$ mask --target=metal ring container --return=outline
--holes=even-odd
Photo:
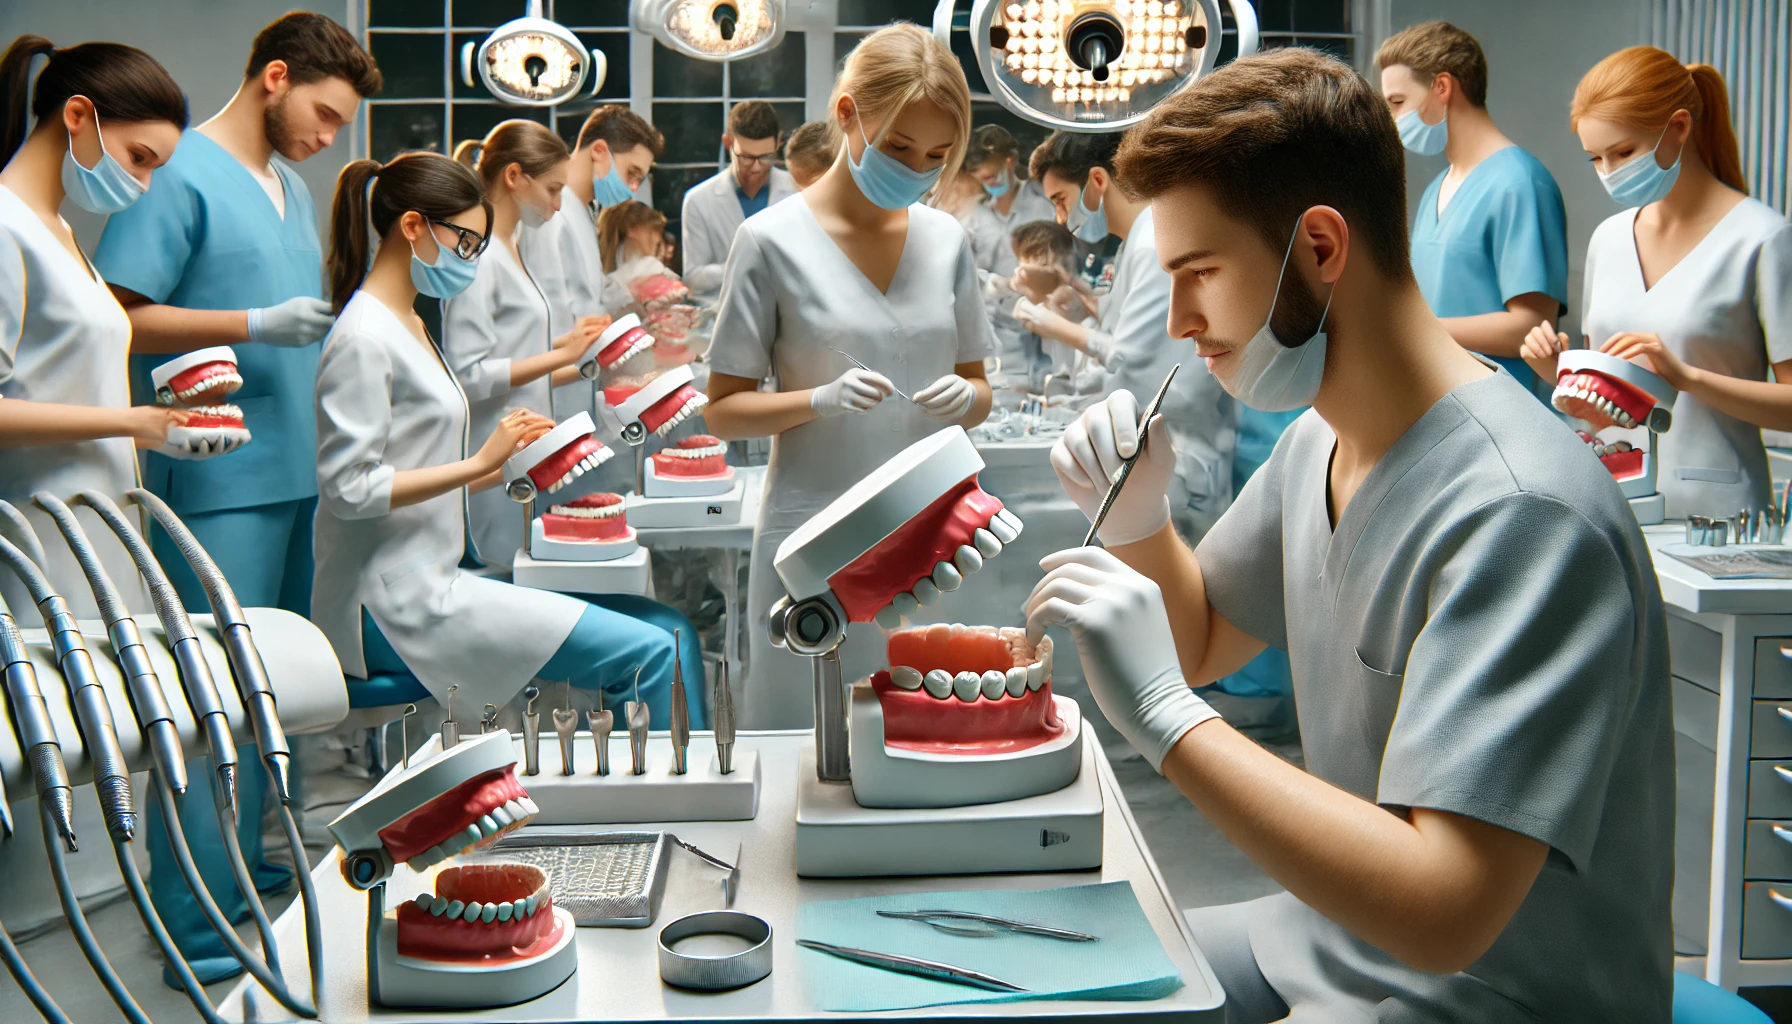
[[[768,976],[772,969],[772,928],[763,918],[741,912],[724,910],[695,913],[679,918],[661,929],[658,938],[659,975],[664,983],[681,988],[708,990],[734,989],[752,984]],[[683,955],[671,947],[678,942],[691,937],[706,934],[734,935],[753,943],[747,950],[720,956]]]

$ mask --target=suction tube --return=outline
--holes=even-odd
[[[50,1024],[73,1024],[70,1019],[55,1002],[34,976],[8,933],[0,925],[0,960],[4,961],[8,971],[43,1019]]]

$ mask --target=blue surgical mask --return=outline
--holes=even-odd
[[[1066,226],[1077,239],[1092,245],[1100,242],[1109,234],[1107,218],[1105,211],[1105,193],[1092,212],[1086,207],[1083,192],[1087,190],[1086,184],[1084,189],[1079,191],[1077,200],[1069,204],[1066,219]]]
[[[1678,156],[1672,166],[1663,169],[1656,160],[1660,141],[1659,137],[1656,146],[1646,153],[1637,155],[1611,172],[1599,174],[1601,182],[1613,199],[1627,207],[1639,207],[1661,200],[1670,192],[1677,180],[1682,160]]]
[[[105,148],[97,116],[94,123],[96,138],[100,145],[101,155],[93,169],[85,168],[74,158],[72,138],[62,164],[61,180],[66,196],[83,209],[95,214],[109,215],[130,207],[146,190]]]
[[[887,210],[901,210],[917,203],[933,186],[941,174],[942,167],[926,172],[916,171],[870,144],[860,119],[859,129],[865,144],[863,156],[856,162],[849,157],[849,171],[864,196],[875,205]]]
[[[984,188],[990,199],[999,199],[1008,191],[1012,183],[1012,175],[1010,170],[1004,168],[1000,182],[994,185],[985,184]]]
[[[1426,124],[1420,118],[1418,108],[1413,108],[1396,119],[1396,125],[1402,145],[1408,150],[1421,156],[1433,156],[1444,152],[1448,141],[1448,123],[1447,116],[1435,124]]]
[[[1237,399],[1253,409],[1266,412],[1286,412],[1310,405],[1318,393],[1322,381],[1328,337],[1323,328],[1331,300],[1330,294],[1320,320],[1320,331],[1304,342],[1291,347],[1281,342],[1271,326],[1299,223],[1291,238],[1278,279],[1269,317],[1264,325],[1243,348],[1239,365],[1228,389]]]
[[[479,257],[462,259],[437,240],[437,259],[433,265],[422,261],[411,243],[412,258],[410,266],[411,280],[420,293],[438,299],[449,299],[464,291],[475,279]]]
[[[612,155],[609,172],[603,177],[593,176],[594,203],[601,208],[616,206],[633,198],[633,191],[628,186],[621,175],[614,155]]]

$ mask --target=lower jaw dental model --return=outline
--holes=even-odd
[[[535,558],[570,561],[606,561],[632,554],[638,547],[636,532],[628,524],[626,507],[622,496],[614,493],[600,492],[549,507],[548,512],[535,520],[532,553]]]
[[[168,438],[157,450],[180,459],[203,458],[231,451],[252,440],[240,408],[222,401],[243,385],[233,350],[228,345],[193,351],[151,369],[151,380],[158,402],[163,405],[186,410],[190,413],[187,424],[170,428]]]
[[[328,827],[344,852],[342,873],[352,887],[368,892],[367,940],[369,999],[382,1006],[413,1008],[475,1008],[514,1005],[552,991],[576,971],[573,916],[553,903],[547,873],[526,864],[482,863],[440,868],[444,861],[487,846],[531,821],[539,810],[515,776],[515,753],[509,733],[500,730],[480,735],[391,774]],[[400,863],[415,876],[416,895],[388,910],[384,891]]]
[[[1663,521],[1663,502],[1657,488],[1657,463],[1654,455],[1655,437],[1671,428],[1672,409],[1677,392],[1659,376],[1636,364],[1603,353],[1585,350],[1570,350],[1558,358],[1558,381],[1551,400],[1555,409],[1587,423],[1592,431],[1577,431],[1619,485],[1643,526]],[[1633,431],[1639,428],[1646,430],[1641,447],[1628,438],[1600,438],[1599,434],[1614,430]]]
[[[645,491],[647,497],[678,496],[700,496],[726,493],[734,487],[735,471],[725,463],[727,444],[712,435],[696,435],[681,440],[652,455],[648,462]]]

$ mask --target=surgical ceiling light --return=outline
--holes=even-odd
[[[731,61],[773,49],[782,40],[785,29],[785,0],[630,0],[630,26],[632,30],[650,34],[665,46],[692,57],[712,61]]]
[[[608,69],[604,52],[588,50],[570,30],[541,16],[541,0],[529,0],[527,16],[507,22],[479,44],[469,41],[461,49],[461,70],[464,83],[473,87],[475,72],[494,96],[508,104],[527,106],[551,106],[569,101],[583,91],[594,95],[602,86]]]
[[[1002,105],[1022,117],[1048,127],[1077,132],[1119,131],[1143,119],[1153,107],[1213,69],[1219,54],[1221,16],[1217,0],[973,0],[967,24],[975,58],[990,92]],[[1258,20],[1249,0],[1229,0],[1237,26],[1240,57],[1258,49]],[[937,38],[948,45],[959,0],[940,0],[932,25]]]

